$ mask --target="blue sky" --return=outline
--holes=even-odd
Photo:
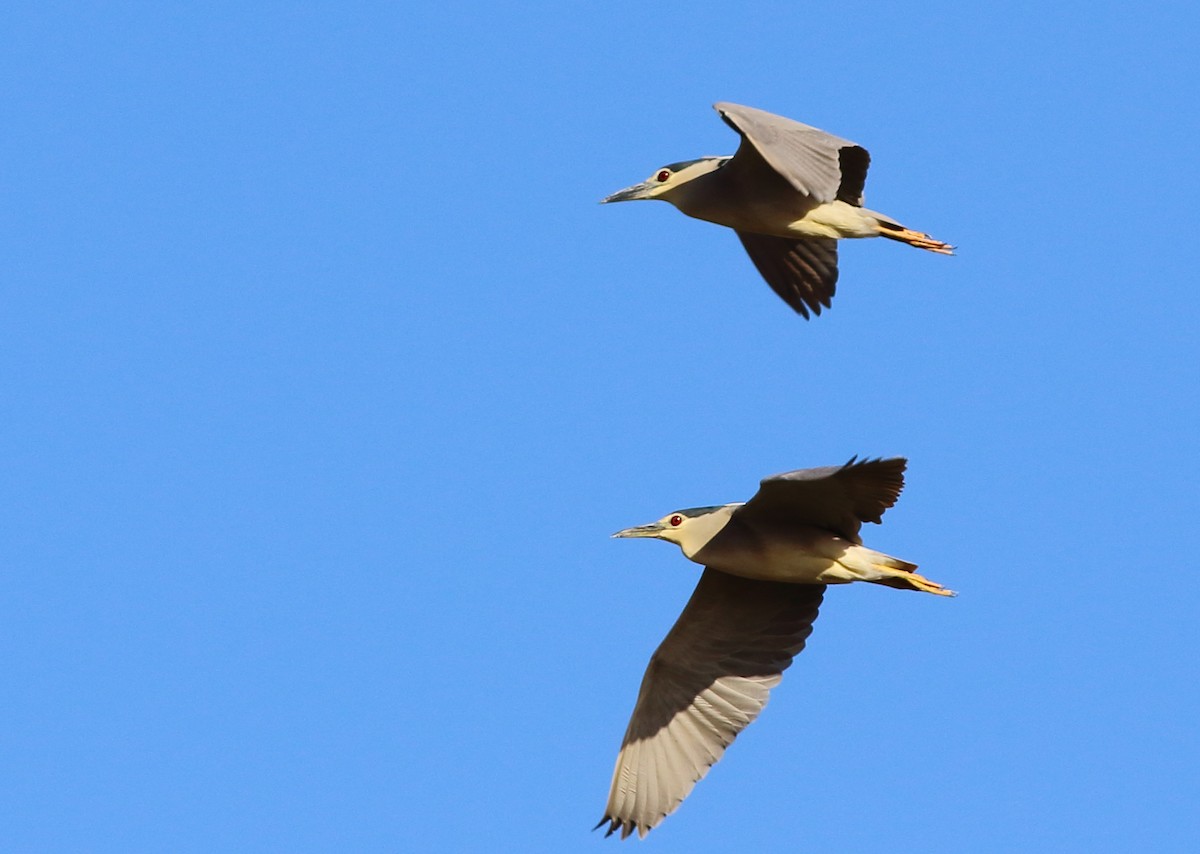
[[[831,590],[811,640],[762,715],[679,810],[639,846],[665,851],[1192,851],[1200,840],[1195,489],[1200,461],[1195,223],[1198,80],[1195,5],[962,5],[525,3],[513,12],[449,0],[435,4],[15,4],[0,29],[3,311],[0,521],[0,807],[6,849],[26,851],[573,851],[617,844],[588,832],[602,812],[613,761],[647,659],[686,601],[699,571],[670,547],[607,537],[676,508],[747,499],[765,474],[866,456],[909,456],[908,489],[867,541],[961,592],[951,601],[863,585]],[[871,149],[867,205],[961,247],[950,259],[879,240],[845,244],[833,311],[809,323],[792,314],[759,279],[732,234],[658,204],[600,207],[596,201],[670,161],[733,151],[737,140],[709,107],[719,99],[751,104],[822,127]]]

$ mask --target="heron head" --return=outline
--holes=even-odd
[[[672,191],[703,175],[713,172],[730,159],[726,157],[706,157],[693,160],[670,164],[662,167],[644,181],[619,191],[601,200],[602,204],[606,203],[635,200],[662,198],[669,200],[669,196]]]
[[[618,538],[650,538],[659,539],[679,545],[689,557],[694,554],[718,532],[728,521],[731,512],[741,504],[735,505],[720,505],[678,510],[650,524],[632,527],[616,532],[612,536]]]

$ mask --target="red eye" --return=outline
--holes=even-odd
[[[664,169],[659,172],[656,177],[656,180],[661,183],[666,182],[671,175],[671,171]]]
[[[682,522],[684,518],[680,515],[677,514],[672,516],[669,520],[669,524],[674,527],[679,526]]]

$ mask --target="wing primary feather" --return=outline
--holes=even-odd
[[[812,238],[796,239],[736,231],[747,253],[765,281],[792,309],[808,319],[810,310],[819,316],[823,307],[830,307],[838,279],[836,239],[828,238]]]
[[[675,809],[739,734],[765,707],[769,694],[811,631],[825,586],[746,580],[707,568],[679,619],[652,656],[617,760],[604,819],[596,827],[608,824],[605,835],[644,836]]]

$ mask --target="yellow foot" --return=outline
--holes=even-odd
[[[919,590],[941,596],[947,596],[952,597],[957,595],[955,592],[916,573],[912,573],[907,576],[907,580],[912,583],[913,587]]]
[[[877,563],[873,566],[882,573],[882,577],[870,581],[900,589],[916,590],[931,593],[935,595],[952,597],[957,595],[955,592],[911,570],[898,571],[892,567]]]
[[[922,237],[911,241],[910,245],[943,255],[954,255],[955,247],[944,242],[934,239],[928,235],[922,235]]]
[[[933,238],[928,234],[905,228],[894,228],[881,224],[880,235],[903,242],[918,248],[945,255],[953,255],[955,247],[951,245]]]

